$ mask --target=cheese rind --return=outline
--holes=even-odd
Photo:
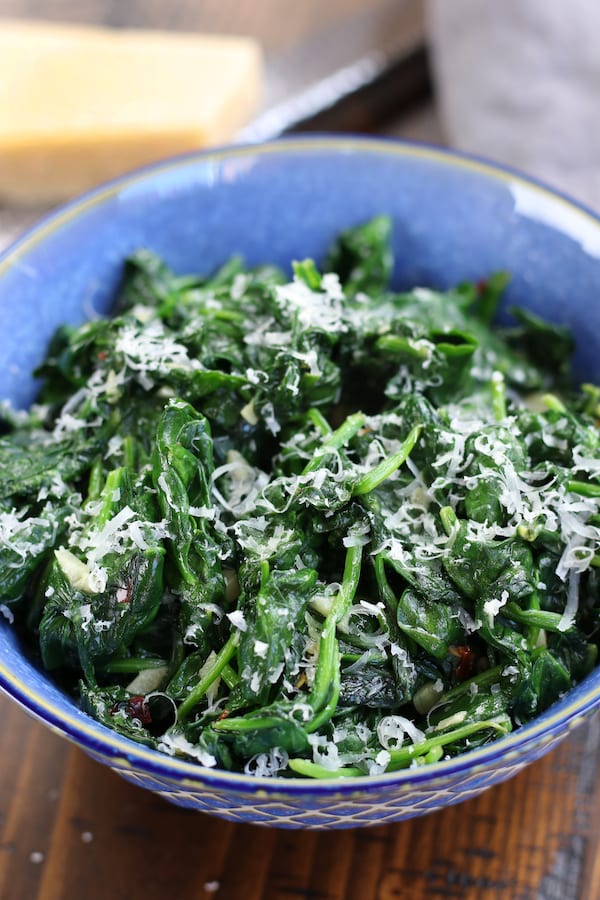
[[[259,102],[261,81],[261,52],[255,41],[244,38],[128,30],[116,30],[0,20],[0,200],[20,206],[58,202],[138,166],[175,154],[227,141],[254,112]]]

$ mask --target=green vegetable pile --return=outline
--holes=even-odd
[[[113,316],[58,330],[38,374],[44,381],[38,404],[25,414],[3,409],[0,445],[0,607],[47,669],[96,719],[129,738],[202,764],[259,775],[334,777],[375,774],[434,762],[491,741],[542,712],[595,666],[600,615],[600,449],[597,423],[600,389],[587,384],[576,394],[569,385],[570,335],[523,310],[515,310],[515,325],[502,331],[489,328],[507,278],[501,274],[445,292],[420,288],[400,294],[390,291],[390,221],[382,216],[339,235],[320,271],[310,259],[295,263],[293,280],[271,265],[248,269],[235,257],[209,278],[177,275],[147,250],[128,260]]]

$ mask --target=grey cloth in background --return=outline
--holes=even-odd
[[[34,224],[47,210],[12,210],[0,207],[0,253],[27,228]]]
[[[451,146],[479,154],[518,167],[600,211],[600,2],[593,0],[428,0],[428,21],[438,105],[445,136]]]

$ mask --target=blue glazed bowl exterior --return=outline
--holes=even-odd
[[[394,218],[395,287],[446,287],[466,279],[478,280],[501,268],[512,274],[505,307],[515,303],[572,328],[577,338],[575,372],[582,379],[600,381],[600,219],[582,207],[518,174],[474,159],[433,148],[373,139],[313,137],[293,139],[253,147],[224,149],[168,161],[113,182],[60,210],[29,232],[0,258],[0,396],[24,407],[35,398],[36,386],[29,373],[40,361],[53,330],[62,322],[78,323],[109,308],[125,256],[143,245],[154,249],[178,272],[208,272],[236,251],[251,264],[275,261],[289,270],[292,258],[320,257],[337,231],[383,212]],[[387,775],[335,781],[276,780],[211,770],[157,753],[117,735],[86,716],[26,659],[8,622],[0,623],[0,686],[34,715],[130,781],[155,791],[177,804],[235,820],[285,827],[351,827],[405,819],[461,801],[508,777],[551,748],[600,705],[600,668],[539,718],[502,739],[455,759]]]

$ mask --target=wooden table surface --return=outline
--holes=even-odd
[[[175,807],[141,789],[129,785],[30,718],[6,698],[0,696],[0,899],[5,900],[138,900],[196,900],[213,895],[221,900],[416,900],[452,898],[463,900],[598,900],[600,896],[600,718],[591,719],[553,752],[512,780],[468,802],[422,818],[377,828],[323,833],[282,831],[239,825]],[[270,60],[279,60],[318,33],[367,13],[381,31],[389,27],[392,6],[379,0],[310,0],[282,5],[281,0],[82,0],[1,0],[1,15],[29,15],[56,19],[253,33],[262,41]],[[441,140],[432,106],[399,114],[384,130],[405,136]],[[0,210],[0,243],[27,221]],[[415,3],[396,0],[396,10],[414,20]]]

